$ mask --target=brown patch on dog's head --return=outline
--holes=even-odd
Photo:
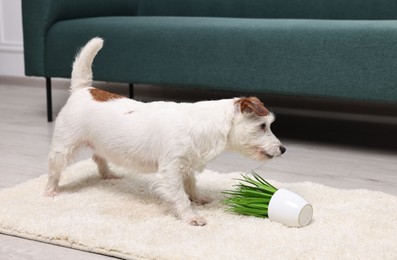
[[[106,102],[115,99],[126,98],[123,96],[115,94],[99,89],[95,88],[91,88],[90,91],[91,94],[94,100],[100,102]]]
[[[261,116],[266,116],[270,114],[269,110],[265,108],[264,104],[257,98],[255,97],[251,97],[245,98],[247,97],[242,97],[235,101],[235,104],[239,105],[240,111],[243,113],[250,113],[254,112],[256,115]]]

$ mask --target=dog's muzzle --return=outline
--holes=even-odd
[[[281,153],[278,153],[275,155],[270,154],[265,151],[261,152],[269,159],[271,159],[276,156],[280,156],[286,152],[286,148],[284,146],[280,146],[279,148],[279,152]]]

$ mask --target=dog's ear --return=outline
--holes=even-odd
[[[238,99],[234,103],[239,106],[239,109],[241,113],[254,113],[259,116],[266,116],[269,114],[269,110],[266,109],[264,105],[258,98],[254,97],[250,97],[246,98],[247,97],[243,97]]]

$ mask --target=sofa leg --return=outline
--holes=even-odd
[[[131,84],[130,82],[129,87],[129,98],[132,99],[134,98],[134,84]]]
[[[47,106],[47,118],[48,122],[52,122],[53,121],[52,114],[52,101],[51,84],[51,78],[46,78],[46,88]]]

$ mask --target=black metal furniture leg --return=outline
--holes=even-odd
[[[134,98],[134,84],[131,84],[130,82],[129,87],[129,98],[132,99]]]
[[[46,88],[47,106],[47,118],[48,122],[52,122],[53,121],[52,114],[52,101],[51,84],[51,78],[46,78]]]

